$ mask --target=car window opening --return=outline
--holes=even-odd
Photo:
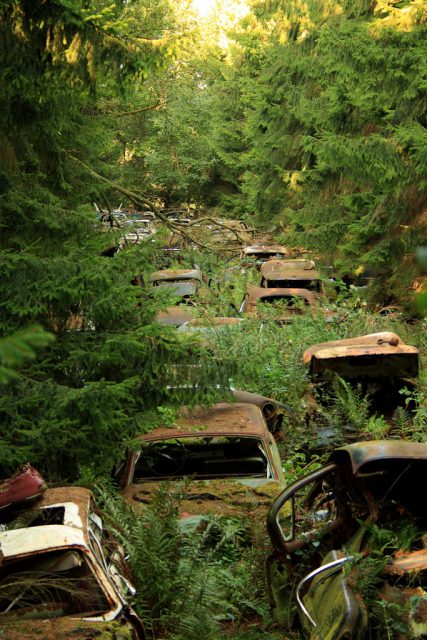
[[[151,479],[157,480],[162,477],[172,477],[181,478],[191,476],[198,478],[245,477],[256,477],[271,478],[272,474],[263,445],[257,438],[227,437],[217,437],[208,438],[187,438],[152,442],[142,450],[137,461],[134,474],[134,481],[139,482]]]
[[[78,615],[94,616],[108,611],[109,607],[105,595],[89,567],[83,554],[74,550],[63,550],[39,554],[32,557],[5,563],[0,570],[0,618],[32,619]]]

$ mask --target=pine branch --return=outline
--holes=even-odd
[[[218,252],[218,248],[211,247],[200,242],[186,232],[179,223],[172,223],[153,202],[147,199],[143,196],[123,187],[101,175],[88,165],[67,151],[67,156],[88,172],[91,176],[127,197],[132,202],[138,207],[144,207],[149,209],[167,227],[180,235],[191,244],[194,244],[200,248],[209,251]],[[221,249],[226,251],[231,249]],[[226,226],[219,223],[220,226]]]

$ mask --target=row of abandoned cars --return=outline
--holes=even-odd
[[[318,445],[332,450],[326,463],[289,484],[283,469],[276,438],[281,439],[282,423],[292,425],[292,411],[284,404],[264,396],[230,388],[224,391],[224,399],[209,408],[180,408],[173,425],[165,424],[138,438],[137,443],[113,472],[124,499],[138,511],[150,504],[163,482],[181,481],[180,522],[184,532],[202,526],[205,516],[247,517],[255,528],[265,521],[270,543],[266,569],[270,603],[276,619],[284,630],[298,624],[304,637],[319,640],[365,640],[382,636],[379,615],[387,616],[387,638],[427,638],[427,517],[423,481],[427,468],[427,444],[395,440],[374,440],[351,442],[334,448],[334,433],[316,432]],[[143,624],[130,605],[136,592],[123,549],[107,529],[88,489],[73,487],[48,489],[36,470],[28,466],[0,485],[0,627],[6,638],[94,638],[111,629],[121,630],[117,638],[145,639]],[[241,256],[261,272],[259,287],[249,286],[238,317],[200,318],[192,315],[191,299],[206,281],[199,269],[167,269],[151,274],[151,285],[168,289],[179,302],[159,314],[157,321],[177,327],[179,331],[196,331],[244,322],[245,314],[257,314],[257,301],[282,302],[278,321],[284,325],[308,306],[329,317],[319,302],[324,295],[322,279],[311,259],[289,260],[285,248],[278,246],[248,246]],[[404,343],[396,333],[383,332],[313,345],[302,354],[311,383],[310,392],[317,405],[327,401],[328,387],[335,375],[360,386],[384,415],[402,400],[401,389],[414,387],[419,365],[419,350]]]

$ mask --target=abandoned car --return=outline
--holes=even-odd
[[[203,282],[203,277],[200,269],[166,269],[152,273],[149,278],[150,283],[156,287],[160,287],[165,290],[184,301],[195,295]]]
[[[244,265],[251,266],[256,266],[258,268],[267,261],[274,258],[283,258],[289,255],[289,248],[279,245],[268,245],[258,244],[244,247],[240,254],[241,261]]]
[[[303,361],[309,368],[309,376],[312,383],[310,392],[314,403],[327,399],[331,382],[336,375],[353,385],[358,385],[364,395],[368,397],[372,410],[380,412],[385,415],[391,415],[397,406],[404,404],[405,399],[401,392],[405,388],[411,390],[415,388],[414,378],[418,376],[419,358],[419,350],[415,347],[405,344],[397,334],[390,332],[380,332],[362,336],[316,344],[304,351]]]
[[[319,272],[315,268],[315,263],[311,260],[297,259],[291,260],[270,260],[261,265],[261,287],[270,288],[297,288],[304,289],[315,292],[317,294],[324,294],[324,286]]]
[[[163,325],[178,327],[187,322],[193,319],[195,314],[191,307],[193,303],[193,298],[199,290],[204,281],[200,269],[166,269],[155,272],[150,275],[149,280],[153,287],[159,288],[166,291],[179,300],[177,304],[168,306],[163,310],[156,314],[156,322]]]
[[[91,493],[85,488],[67,487],[46,490],[45,495],[28,509],[1,511],[0,528],[0,616],[2,631],[8,637],[40,638],[41,626],[43,638],[91,638],[99,634],[106,638],[116,638],[118,630],[126,631],[126,638],[140,640],[145,637],[142,623],[125,599],[135,594],[130,573],[121,548],[106,530],[96,510]],[[25,635],[19,636],[25,623]]]
[[[124,498],[137,508],[150,503],[160,484],[166,481],[187,479],[182,490],[183,498],[180,504],[181,519],[184,525],[196,525],[208,514],[231,516],[249,516],[257,509],[263,509],[265,513],[272,500],[284,486],[284,480],[279,453],[273,437],[269,431],[259,407],[247,403],[218,403],[210,408],[181,409],[173,426],[162,426],[138,438],[139,448],[130,452],[124,465],[118,472]]]
[[[305,289],[289,288],[272,288],[268,289],[261,287],[256,287],[252,285],[248,285],[246,292],[239,311],[243,314],[257,318],[261,320],[272,319],[276,322],[285,323],[291,322],[295,315],[299,315],[303,314],[310,308],[314,313],[316,309],[316,301],[313,293]]]
[[[427,510],[425,499],[424,479],[427,472],[427,445],[396,440],[355,443],[335,450],[326,465],[311,472],[287,487],[273,503],[268,515],[268,529],[274,551],[266,562],[271,602],[277,621],[289,628],[296,623],[296,612],[305,632],[304,636],[313,640],[381,640],[385,637],[399,639],[425,638],[427,634]]]

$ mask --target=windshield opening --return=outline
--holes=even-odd
[[[108,611],[109,607],[105,596],[98,582],[88,566],[85,556],[77,550],[64,550],[48,552],[4,563],[0,569],[0,619],[22,619],[53,618],[71,615],[98,615]]]
[[[134,475],[134,482],[141,482],[149,479],[156,480],[163,478],[181,478],[191,476],[199,478],[244,477],[272,477],[262,440],[253,437],[215,436],[202,437],[174,438],[148,443],[140,452],[136,465]]]

